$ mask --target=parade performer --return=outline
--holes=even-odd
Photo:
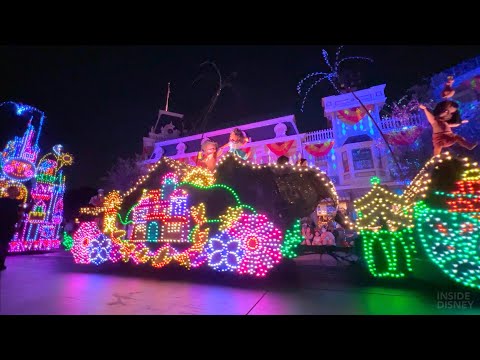
[[[198,156],[198,166],[206,168],[211,171],[215,170],[218,153],[219,152],[217,143],[207,138],[201,145],[201,150]]]
[[[446,100],[450,100],[452,102],[452,106],[456,107],[457,109],[453,114],[452,112],[452,117],[449,121],[448,119],[448,124],[453,125],[460,125],[460,124],[468,122],[467,120],[463,120],[463,123],[461,117],[461,116],[458,110],[459,104],[451,100],[455,93],[455,89],[453,88],[454,78],[453,76],[449,76],[448,75],[447,80],[441,93],[441,97]]]
[[[441,97],[444,99],[450,99],[455,94],[455,90],[453,88],[454,78],[453,76],[449,76],[448,75],[447,80],[441,93]]]
[[[104,190],[102,189],[98,189],[97,195],[92,197],[89,202],[89,204],[95,207],[103,207],[103,204],[105,199],[104,194]]]
[[[438,103],[433,111],[433,113],[428,110],[425,105],[419,104],[419,109],[423,110],[429,123],[431,124],[433,131],[433,136],[432,138],[434,150],[434,155],[440,154],[443,148],[451,146],[456,143],[465,148],[472,150],[477,146],[477,143],[471,143],[467,141],[459,135],[452,132],[451,128],[460,126],[463,123],[469,122],[466,119],[457,124],[451,124],[448,122],[452,120],[453,114],[458,113],[458,103],[448,100]]]
[[[89,202],[89,206],[90,205],[96,208],[103,208],[105,200],[104,191],[103,189],[98,189],[97,195],[92,197]],[[95,221],[100,229],[104,228],[103,227],[103,217],[101,211],[97,213],[95,217]]]
[[[241,130],[236,128],[230,133],[229,142],[220,148],[220,150],[224,150],[226,147],[230,147],[228,151],[235,154],[244,160],[247,160],[249,155],[244,151],[240,148],[246,144],[249,141],[245,133]]]

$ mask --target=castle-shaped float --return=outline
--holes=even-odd
[[[12,102],[7,102],[0,105],[14,105],[18,116],[28,113],[40,113],[40,118],[37,132],[33,123],[33,114],[27,125],[27,129],[22,137],[16,137],[7,143],[0,157],[0,196],[6,196],[6,189],[11,186],[17,187],[20,192],[18,199],[23,202],[23,206],[27,209],[22,218],[17,224],[14,236],[10,241],[9,252],[43,251],[60,248],[60,234],[63,217],[63,199],[65,191],[65,177],[61,168],[73,164],[73,157],[69,154],[64,152],[62,145],[55,145],[51,151],[38,160],[40,150],[38,143],[44,118],[44,113],[33,107]]]

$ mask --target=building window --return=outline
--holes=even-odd
[[[371,149],[369,148],[359,148],[361,149],[356,149],[352,150],[352,155],[354,170],[360,170],[373,169],[374,167],[373,159]]]
[[[345,150],[342,154],[342,160],[344,172],[349,172],[349,167],[348,156],[346,151]]]

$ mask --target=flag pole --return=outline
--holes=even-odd
[[[170,82],[168,82],[167,89],[166,102],[165,107],[165,111],[168,112],[169,99],[170,95]],[[161,116],[161,109],[159,109],[159,110],[156,123],[154,128],[152,128],[152,132],[155,133],[157,127]]]
[[[169,102],[170,92],[170,82],[168,82],[167,95],[165,109],[165,111],[169,112],[168,111]]]

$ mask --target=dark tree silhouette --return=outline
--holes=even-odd
[[[124,159],[123,158],[119,158],[108,172],[106,176],[102,179],[104,183],[105,191],[107,193],[112,190],[126,191],[131,188],[138,178],[146,173],[146,169],[141,164],[142,159],[141,155],[137,154],[132,157]]]

